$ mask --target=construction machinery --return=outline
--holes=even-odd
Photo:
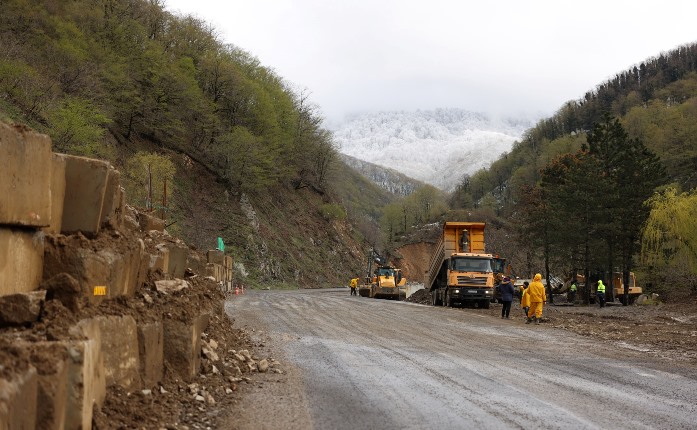
[[[364,297],[379,298],[399,300],[400,296],[400,288],[406,284],[406,278],[402,276],[401,270],[390,266],[378,266],[375,270],[372,277],[366,278],[366,283],[359,288],[359,295]]]
[[[629,272],[629,283],[627,303],[625,303],[625,295],[623,277],[623,272],[613,272],[611,285],[612,285],[613,298],[617,299],[623,304],[633,304],[643,291],[641,287],[636,286],[636,280],[634,272]],[[596,290],[597,286],[597,280],[605,277],[603,272],[597,271],[599,272],[591,272],[589,277],[590,285],[589,299],[590,303],[595,303]],[[581,289],[584,289],[586,285],[585,278],[582,274],[577,274],[576,278]],[[570,281],[566,283],[570,285]]]
[[[484,239],[485,223],[481,222],[444,222],[442,233],[431,257],[428,270],[425,279],[425,288],[430,291],[433,305],[453,306],[457,305],[476,304],[480,307],[489,308],[490,303],[494,296],[494,289],[503,277],[506,265],[505,260],[495,255],[485,252],[485,243]]]
[[[359,286],[359,295],[363,297],[392,299],[396,300],[400,300],[400,287],[404,287],[406,280],[401,271],[393,266],[383,263],[387,260],[383,258],[372,249],[371,255],[368,259],[368,270],[363,284]],[[372,270],[373,262],[377,264],[374,270]]]

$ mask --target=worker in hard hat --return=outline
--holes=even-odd
[[[534,277],[533,281],[526,290],[530,300],[530,308],[528,312],[528,318],[526,323],[535,322],[535,324],[539,324],[542,314],[544,302],[546,304],[546,293],[544,285],[541,282],[541,274],[537,273]]]
[[[602,280],[599,279],[597,284],[596,295],[597,298],[599,303],[599,307],[602,308],[605,306],[605,286],[602,281]]]
[[[575,303],[576,296],[577,292],[577,282],[574,278],[570,286],[568,297],[568,302],[572,305],[576,304]]]
[[[357,288],[359,279],[357,278],[352,278],[350,281],[350,295],[352,296],[357,295]]]

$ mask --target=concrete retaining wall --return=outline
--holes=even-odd
[[[51,198],[50,189],[52,166],[51,142],[48,136],[30,131],[23,127],[0,123],[0,201],[0,225],[12,225],[36,227],[44,227],[50,225],[51,215]]]
[[[0,227],[0,295],[4,295],[32,291],[38,288],[42,276],[44,256],[44,234],[39,231],[18,230]]]
[[[200,366],[201,354],[201,334],[207,327],[210,316],[205,314],[189,322],[185,322],[169,319],[164,319],[164,350],[165,360],[176,373],[185,381],[191,381],[197,374]]]
[[[38,381],[37,373],[35,368],[31,367],[16,375],[13,379],[7,380],[0,379],[0,428],[5,429],[34,429],[36,425]]]
[[[94,406],[100,408],[104,401],[106,394],[105,372],[102,354],[101,332],[99,322],[95,319],[82,320],[70,330],[72,334],[84,336],[87,340],[73,342],[69,348],[69,354],[70,360],[68,368],[68,394],[66,410],[66,428],[73,429],[79,428],[86,429],[91,428]]]
[[[108,180],[110,168],[109,163],[100,160],[64,155],[66,164],[65,169],[65,180],[66,184],[61,232],[65,234],[79,231],[87,235],[96,235],[99,231],[101,224],[105,192]]]
[[[152,388],[163,379],[164,349],[164,334],[163,323],[159,321],[148,323],[139,323],[137,329],[140,366],[140,374],[143,386],[146,388]]]
[[[65,421],[68,393],[68,384],[69,350],[70,342],[38,342],[22,345],[23,348],[29,350],[32,364],[37,369],[38,377],[38,387],[37,400],[38,406],[36,420],[36,429],[43,429],[61,430],[65,428]],[[48,356],[53,357],[51,361],[45,360]]]
[[[128,391],[133,391],[141,388],[139,355],[138,332],[136,322],[132,316],[105,316],[96,318],[101,332],[101,344],[105,373],[106,386],[117,385]]]
[[[50,190],[51,204],[51,219],[48,227],[44,229],[45,232],[53,234],[60,233],[62,225],[64,200],[65,198],[65,173],[66,163],[64,154],[52,154],[52,165]]]

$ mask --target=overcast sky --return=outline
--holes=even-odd
[[[366,111],[431,109],[453,107],[496,114],[539,113],[551,116],[565,101],[579,99],[588,90],[633,65],[683,44],[697,42],[697,0],[632,1],[608,0],[563,1],[555,0],[231,0],[165,0],[168,11],[195,15],[211,23],[218,31],[221,41],[243,48],[298,88],[306,88],[331,124],[341,121],[346,114]]]

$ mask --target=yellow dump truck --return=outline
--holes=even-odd
[[[484,239],[485,223],[479,222],[444,222],[442,234],[432,254],[425,279],[425,288],[430,291],[433,305],[453,306],[457,305],[476,304],[480,307],[488,308],[494,294],[494,288],[505,269],[505,259],[485,252],[485,243]]]
[[[400,288],[406,284],[406,278],[402,275],[401,270],[391,266],[381,265],[374,270],[373,275],[366,278],[364,284],[359,287],[359,295],[364,297],[392,299],[399,300],[400,296]]]

